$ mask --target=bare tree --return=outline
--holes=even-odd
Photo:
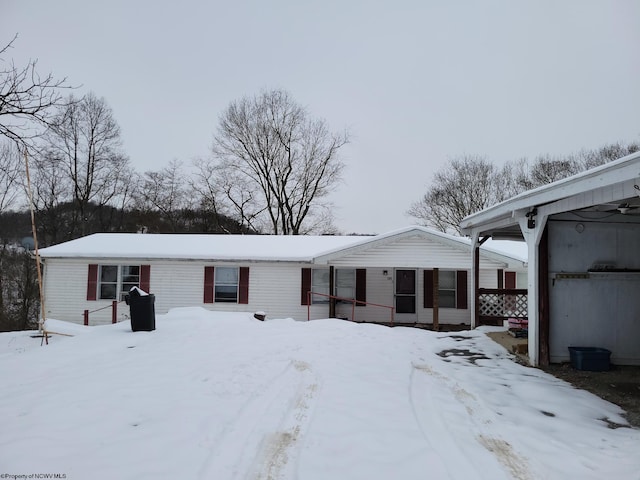
[[[17,37],[17,34],[10,42],[0,49],[0,135],[22,144],[27,144],[42,131],[42,127],[49,126],[55,107],[65,104],[61,89],[70,88],[66,83],[66,78],[56,80],[51,74],[41,77],[36,70],[37,60],[30,60],[26,66],[20,67],[5,59]]]
[[[0,144],[0,214],[13,206],[20,195],[22,175],[24,170],[20,154],[16,145],[9,141],[2,141]]]
[[[553,182],[573,175],[582,171],[582,167],[574,155],[561,158],[548,155],[542,155],[537,157],[529,172],[530,183],[533,188]]]
[[[495,203],[501,196],[500,177],[495,166],[487,161],[484,157],[466,155],[458,158],[451,159],[445,167],[435,173],[432,186],[426,192],[421,199],[413,203],[408,212],[412,216],[416,218],[424,225],[433,227],[443,232],[454,233],[459,233],[459,225],[462,219]]]
[[[225,208],[224,204],[221,200],[224,194],[224,190],[221,184],[219,176],[218,167],[213,163],[200,158],[195,160],[193,164],[195,171],[194,175],[189,178],[189,188],[198,195],[198,201],[201,209],[215,219],[216,224],[214,228],[221,227],[219,220],[220,215],[224,212],[220,211]]]
[[[54,119],[51,127],[46,135],[45,149],[49,158],[64,165],[68,176],[71,181],[72,197],[77,209],[78,219],[81,224],[82,235],[86,234],[86,225],[89,219],[89,205],[93,202],[99,205],[107,205],[120,191],[120,185],[129,177],[129,159],[121,153],[120,129],[105,99],[96,97],[92,92],[78,100],[70,96],[67,104]]]
[[[586,170],[618,159],[636,152],[640,150],[640,143],[636,142],[625,143],[621,142],[617,142],[615,143],[609,144],[594,150],[582,150],[578,155],[579,160],[582,169]]]
[[[63,240],[72,239],[74,219],[72,214],[61,207],[66,204],[73,202],[71,182],[64,165],[50,154],[40,152],[33,163],[31,178],[33,202],[42,236],[41,241],[43,245],[57,243]]]
[[[348,133],[331,133],[323,120],[310,118],[306,110],[297,104],[286,91],[272,90],[251,98],[246,97],[231,104],[221,116],[212,151],[220,173],[221,184],[228,203],[240,221],[248,225],[257,225],[274,234],[302,234],[311,231],[314,216],[326,214],[321,209],[327,196],[337,185],[344,164],[338,158],[338,150],[348,142]]]
[[[172,231],[177,232],[182,228],[182,212],[191,206],[191,196],[186,192],[187,179],[183,171],[183,163],[173,159],[168,166],[158,171],[151,171],[145,172],[141,187],[138,193],[138,206],[144,213],[155,210],[161,213],[163,217],[169,224]]]

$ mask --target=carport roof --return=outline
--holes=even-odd
[[[463,234],[470,235],[475,232],[481,235],[490,235],[500,232],[507,235],[520,236],[519,219],[532,209],[573,198],[572,208],[568,207],[571,202],[565,202],[566,208],[558,207],[554,213],[593,206],[606,202],[622,201],[634,198],[640,202],[640,151],[617,160],[537,188],[525,192],[464,218],[460,225]],[[590,192],[595,193],[591,196],[585,195]]]

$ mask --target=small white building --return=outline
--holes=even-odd
[[[173,307],[198,306],[213,310],[228,311],[266,312],[268,318],[291,318],[302,320],[335,317],[358,321],[400,325],[424,324],[449,325],[471,325],[471,244],[468,239],[443,234],[427,228],[414,226],[376,236],[276,236],[168,234],[95,234],[40,250],[44,267],[45,303],[48,317],[82,324],[87,310],[90,326],[128,319],[129,309],[121,301],[131,287],[136,286],[155,295],[155,313],[164,313]],[[507,254],[491,248],[481,248],[479,260],[479,283],[487,288],[501,288],[505,279],[515,288],[518,279],[526,278],[526,261],[516,254]]]

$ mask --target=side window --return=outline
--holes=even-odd
[[[125,294],[129,292],[132,287],[140,287],[140,266],[122,266],[122,281],[121,294]]]
[[[214,301],[219,302],[238,303],[238,298],[239,270],[237,267],[216,267],[214,271]]]
[[[121,300],[128,293],[131,288],[140,286],[140,266],[99,265],[99,272],[98,299]]]
[[[329,298],[325,295],[329,295],[330,275],[328,269],[312,269],[312,279],[311,290],[314,294],[312,300],[312,304],[323,303],[329,303]],[[324,294],[324,295],[314,295],[317,293]]]
[[[114,265],[100,265],[99,282],[99,299],[116,299],[118,288],[118,266]]]
[[[438,292],[439,296],[439,306],[443,308],[456,308],[456,271],[447,271],[439,270],[439,288]]]
[[[336,269],[335,274],[336,279],[335,284],[336,296],[349,299],[355,299],[356,274],[355,269]]]

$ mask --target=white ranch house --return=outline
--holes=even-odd
[[[155,294],[155,312],[161,314],[174,307],[199,306],[212,310],[229,311],[265,312],[268,318],[291,318],[302,320],[335,317],[358,321],[398,325],[403,324],[470,325],[472,306],[470,243],[468,239],[447,235],[422,227],[407,228],[375,236],[274,236],[163,234],[96,234],[43,249],[39,252],[44,266],[44,286],[47,317],[79,323],[85,320],[83,312],[88,310],[90,326],[128,319],[129,309],[120,300],[133,285]],[[526,261],[516,254],[502,253],[495,248],[482,248],[479,257],[479,282],[485,288],[514,288],[526,279]]]

